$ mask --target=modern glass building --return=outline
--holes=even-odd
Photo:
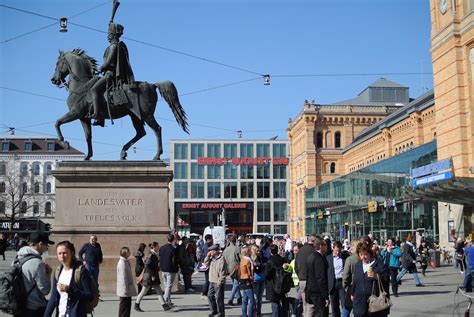
[[[224,220],[229,232],[242,233],[256,232],[275,233],[286,233],[288,229],[287,218],[288,194],[288,172],[287,141],[265,140],[237,140],[171,140],[172,153],[170,163],[174,173],[174,178],[171,184],[171,198],[170,202],[172,225],[182,234],[196,233],[201,234],[208,224],[221,225]]]
[[[437,240],[439,235],[437,213],[438,203],[426,201],[414,197],[409,194],[411,185],[410,174],[412,169],[437,161],[436,140],[399,154],[318,186],[306,190],[306,219],[305,224],[307,233],[327,234],[338,240],[345,238],[354,239],[372,232],[378,241],[397,236],[404,238],[409,232],[422,231],[425,237]]]

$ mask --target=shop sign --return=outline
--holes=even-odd
[[[314,212],[313,212],[310,214],[310,218],[313,219],[317,218],[316,217],[316,213]]]
[[[396,200],[394,199],[387,199],[389,200],[384,200],[383,204],[384,208],[393,207],[397,206],[396,205]]]
[[[9,222],[3,221],[5,222],[1,222],[1,229],[8,230],[9,230],[11,226],[11,222]],[[17,229],[17,231],[20,227],[20,223],[18,222],[14,222],[13,225],[13,229]]]
[[[324,213],[321,209],[318,213],[317,218],[320,219],[324,219]]]
[[[378,205],[376,201],[372,200],[371,199],[368,203],[368,212],[376,212],[377,210]]]
[[[447,172],[443,172],[419,178],[414,179],[412,180],[412,184],[413,188],[415,188],[421,186],[448,180],[453,178],[453,173],[450,171],[445,171]]]
[[[247,209],[247,203],[182,203],[182,208],[185,209],[193,209],[206,210],[210,210],[223,209],[221,208],[228,209]]]
[[[360,221],[356,221],[355,224],[358,225],[360,224]]]
[[[439,174],[439,173],[452,170],[452,163],[451,159],[447,159],[441,161],[435,162],[412,170],[412,178],[416,179],[427,175]]]
[[[224,157],[197,157],[197,165],[227,165],[225,164],[238,165],[288,165],[289,163],[289,157],[273,157],[275,158],[267,157],[234,157],[230,158]]]

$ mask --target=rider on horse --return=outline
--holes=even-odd
[[[100,98],[106,90],[115,89],[122,89],[123,84],[133,85],[135,81],[132,69],[130,64],[128,50],[124,42],[119,40],[124,28],[122,25],[110,22],[108,29],[108,40],[110,44],[105,51],[104,56],[104,64],[100,67],[99,71],[105,74],[97,81],[91,89],[93,109],[94,111],[90,117],[96,119],[93,125],[104,127],[105,120],[104,117],[104,109],[101,108]]]

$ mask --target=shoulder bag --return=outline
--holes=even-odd
[[[373,313],[381,311],[388,309],[392,306],[392,304],[386,293],[380,280],[379,276],[376,277],[377,283],[373,281],[372,295],[369,297],[368,302],[368,312]],[[378,293],[379,295],[377,297],[375,290],[375,284],[379,285],[378,286]]]

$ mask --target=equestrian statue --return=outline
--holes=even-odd
[[[145,135],[145,123],[153,130],[157,139],[157,152],[153,160],[160,160],[160,156],[163,152],[161,128],[154,116],[158,97],[156,89],[169,105],[178,123],[185,132],[189,134],[186,114],[180,103],[175,85],[170,81],[160,81],[153,84],[146,82],[135,81],[129,58],[127,46],[120,39],[124,29],[122,25],[112,22],[119,2],[115,1],[111,20],[108,27],[108,39],[110,43],[104,54],[104,63],[99,68],[95,59],[87,55],[85,51],[78,48],[68,52],[59,51],[59,55],[51,82],[61,88],[65,86],[69,93],[67,104],[69,111],[56,121],[55,127],[59,140],[63,146],[68,147],[68,142],[64,140],[60,127],[64,124],[76,120],[80,120],[84,130],[88,148],[86,160],[88,160],[93,156],[92,141],[91,119],[96,119],[92,125],[104,127],[105,119],[115,119],[130,116],[136,132],[135,136],[123,146],[120,156],[122,160],[126,159],[128,149]],[[96,75],[103,72],[102,77]]]

